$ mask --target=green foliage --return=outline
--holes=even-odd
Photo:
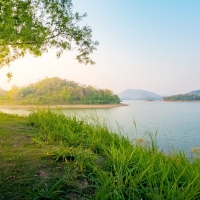
[[[0,113],[0,133],[3,142],[0,143],[4,148],[0,152],[1,163],[0,164],[0,199],[7,199],[94,199],[98,200],[103,199],[132,199],[139,200],[144,199],[150,200],[154,199],[158,200],[185,199],[192,200],[200,198],[200,158],[195,158],[191,163],[186,157],[183,152],[177,153],[175,152],[168,155],[159,151],[152,137],[146,141],[146,145],[140,145],[140,142],[133,143],[127,138],[111,132],[105,123],[101,122],[94,118],[81,118],[77,116],[65,116],[60,112],[53,112],[49,110],[37,110],[27,117],[21,117]],[[23,138],[25,136],[30,136],[26,142]],[[10,128],[14,126],[15,132]],[[30,137],[33,138],[32,143]],[[19,147],[15,147],[16,143]]]
[[[105,90],[100,89],[96,89],[91,86],[82,86],[77,83],[70,81],[63,80],[57,77],[53,78],[47,78],[34,84],[29,85],[25,87],[20,88],[13,86],[11,90],[6,93],[8,94],[0,92],[0,98],[9,101],[16,101],[16,104],[27,104],[48,105],[81,104],[109,104],[120,103],[120,100],[118,96],[113,94],[110,90],[104,89]],[[4,94],[5,95],[1,95],[1,93]]]
[[[34,188],[30,191],[27,192],[27,194],[25,194],[25,198],[30,200],[32,199],[37,200],[41,199],[52,200],[56,200],[60,195],[61,194],[65,192],[61,190],[60,189],[60,185],[62,185],[63,179],[61,179],[59,180],[54,183],[51,184],[53,185],[49,185],[45,184],[45,186],[41,188],[40,184],[37,188]]]
[[[0,67],[8,65],[13,61],[23,56],[27,53],[31,53],[35,56],[40,56],[50,48],[57,48],[57,58],[63,53],[63,51],[73,49],[72,44],[74,44],[78,52],[76,58],[80,63],[91,64],[95,63],[88,57],[96,48],[98,42],[92,41],[92,31],[90,27],[86,25],[81,28],[79,24],[86,15],[86,14],[81,15],[78,13],[73,13],[72,9],[73,5],[71,0],[0,0]]]
[[[16,115],[8,115],[0,112],[0,188],[0,200],[9,199],[15,200],[30,199],[73,199],[73,195],[81,196],[81,194],[77,193],[78,190],[83,190],[84,195],[91,193],[89,186],[83,186],[82,182],[85,178],[83,171],[77,163],[72,161],[67,163],[54,162],[54,157],[49,158],[46,153],[50,149],[43,146],[39,146],[38,143],[32,141],[31,137],[35,137],[38,132],[37,128],[33,126],[27,125],[27,117],[20,117]]]
[[[164,99],[162,100],[169,101],[198,101],[200,100],[200,96],[199,95],[191,94],[178,94],[180,95],[175,95],[162,98]]]
[[[77,158],[80,153],[81,148],[85,155],[94,159],[86,159],[86,162],[82,162],[82,168],[85,173],[90,172],[90,175],[88,175],[95,186],[95,192],[91,199],[180,199],[196,199],[200,198],[200,179],[199,158],[190,163],[183,153],[174,153],[170,155],[166,155],[159,151],[152,137],[146,146],[141,146],[139,142],[134,145],[126,138],[110,132],[106,125],[98,122],[93,122],[90,124],[84,119],[81,120],[75,117],[66,117],[61,113],[53,113],[50,111],[39,110],[29,116],[29,123],[38,127],[40,132],[36,138],[40,144],[47,145],[55,145],[58,152],[53,151],[54,158],[62,158],[60,159],[55,159],[59,162],[71,161],[73,156],[74,162],[77,162]],[[52,149],[50,149],[48,154],[52,155]]]

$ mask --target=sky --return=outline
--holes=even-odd
[[[83,84],[90,85],[100,88],[106,88],[111,90],[115,93],[119,93],[126,89],[140,89],[150,91],[162,95],[171,95],[185,93],[200,89],[200,0],[195,0],[191,1],[185,0],[122,0],[73,0],[74,10],[80,13],[87,13],[87,17],[83,20],[82,24],[87,24],[93,29],[93,40],[100,41],[96,51],[91,56],[96,63],[95,65],[88,65],[80,64],[75,59],[76,51],[66,52],[58,59],[56,58],[55,51],[51,50],[40,57],[35,57],[28,55],[12,63],[9,68],[7,67],[0,69],[0,87],[9,90],[13,85],[22,86],[39,81],[47,77],[58,77]],[[6,73],[10,71],[13,73],[13,79],[8,83]]]

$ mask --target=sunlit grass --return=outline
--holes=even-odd
[[[44,169],[39,168],[44,173],[39,172],[34,183],[31,181],[20,187],[16,185],[21,190],[17,190],[20,195],[14,199],[20,199],[19,197],[27,199],[109,199],[139,199],[159,200],[168,199],[200,199],[200,160],[197,158],[191,163],[183,152],[175,152],[168,155],[159,151],[154,137],[150,136],[148,140],[138,139],[131,141],[126,137],[112,132],[107,126],[105,122],[101,122],[98,117],[86,118],[81,118],[77,116],[66,116],[59,111],[55,112],[39,109],[31,114],[26,118],[22,118],[28,125],[23,125],[26,130],[32,130],[31,136],[32,142],[23,151],[25,156],[33,156],[35,159],[36,166],[43,162]],[[9,182],[3,188],[5,193],[2,197],[2,199],[10,197],[9,188],[6,192]],[[5,174],[8,175],[4,165],[4,174],[1,178],[2,184],[5,180]],[[32,172],[37,169],[32,166]],[[22,184],[22,180],[18,180],[18,183]],[[11,117],[11,115],[0,114],[6,116]],[[26,176],[30,175],[29,169]],[[6,156],[7,152],[1,154]],[[31,151],[24,151],[29,149]]]

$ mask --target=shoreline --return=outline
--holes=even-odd
[[[172,100],[174,101],[170,100],[163,100],[163,102],[200,102],[200,100]]]
[[[111,108],[124,106],[128,106],[128,104],[125,104],[122,103],[118,104],[100,104],[94,105],[96,104],[91,105],[93,104],[88,105],[84,104],[70,105],[0,105],[0,109],[26,109],[43,108],[59,108],[63,109],[63,108],[65,109],[70,108],[68,109],[72,108],[76,109],[77,108],[84,108],[82,109],[87,108]]]

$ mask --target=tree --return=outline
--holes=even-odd
[[[14,85],[10,91],[4,91],[0,89],[0,100],[7,100],[7,102],[14,100],[16,104],[22,104],[26,105],[37,104],[52,104],[56,105],[75,104],[105,104],[120,103],[120,100],[118,96],[113,94],[110,90],[104,89],[105,90],[95,88],[91,86],[82,86],[76,82],[63,80],[57,77],[52,78],[46,78],[36,83],[20,88]]]
[[[94,63],[89,56],[96,48],[98,42],[92,40],[92,30],[88,25],[81,27],[79,25],[81,21],[87,15],[85,14],[81,15],[72,11],[73,6],[71,0],[0,0],[0,68],[23,56],[27,53],[31,53],[35,56],[40,56],[50,48],[56,48],[57,52],[56,56],[60,57],[64,50],[71,50],[75,46],[79,52],[76,58],[80,63],[89,64],[87,63],[94,64]]]

